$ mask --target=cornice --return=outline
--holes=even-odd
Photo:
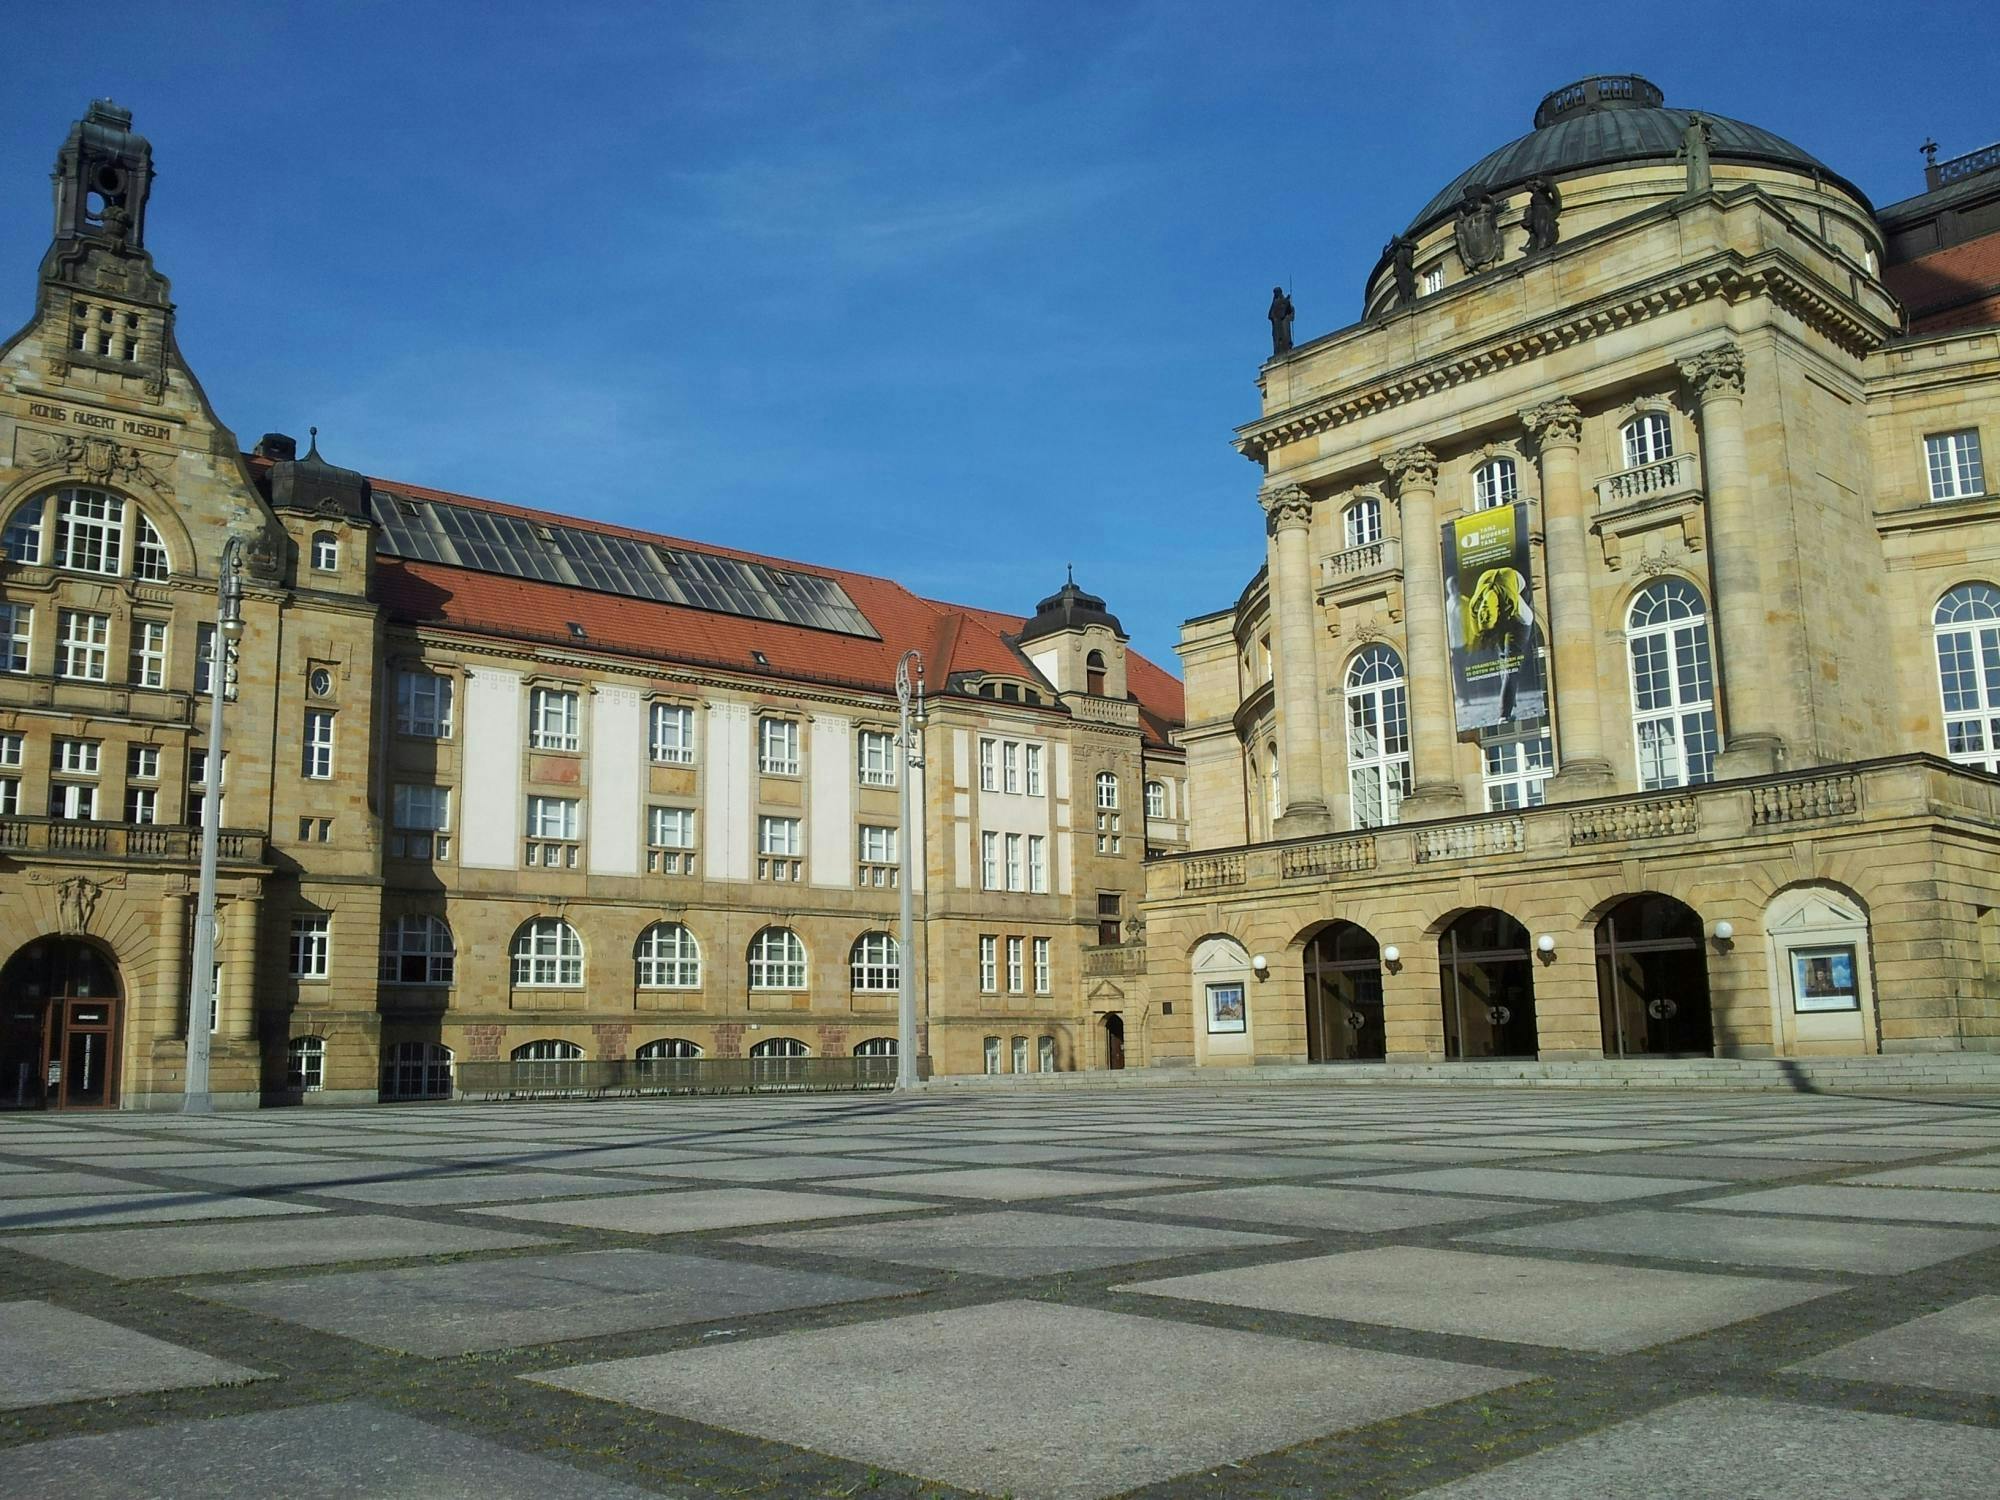
[[[1731,253],[1619,295],[1580,304],[1446,354],[1324,395],[1238,428],[1234,447],[1247,458],[1261,463],[1272,450],[1468,383],[1482,377],[1706,301],[1767,297],[1856,357],[1865,357],[1886,342],[1895,330],[1851,309],[1839,295],[1810,275],[1771,256],[1753,266]]]

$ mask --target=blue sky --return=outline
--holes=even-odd
[[[160,165],[147,237],[175,289],[183,348],[239,438],[319,424],[329,457],[380,474],[893,576],[930,595],[1023,612],[1061,581],[1066,563],[1121,616],[1139,648],[1167,663],[1180,619],[1228,604],[1263,556],[1253,467],[1229,448],[1230,429],[1253,416],[1270,286],[1292,285],[1301,340],[1352,321],[1378,249],[1436,189],[1487,150],[1525,131],[1542,93],[1590,72],[1639,70],[1679,103],[1754,121],[1796,140],[1885,203],[1918,191],[1925,136],[1951,155],[2000,139],[2000,103],[1978,82],[2000,54],[2000,8],[1987,4],[1368,5],[847,3],[168,5],[15,8],[0,138],[0,322],[25,321],[48,228],[47,173],[68,124],[95,95],[132,107]]]

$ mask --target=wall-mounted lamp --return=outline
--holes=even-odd
[[[1381,949],[1381,957],[1384,964],[1392,969],[1400,965],[1401,958],[1400,949],[1392,945]]]
[[[1556,939],[1552,934],[1544,933],[1537,938],[1536,945],[1536,950],[1545,960],[1551,958],[1556,949]]]
[[[1713,924],[1711,931],[1715,944],[1727,946],[1734,938],[1734,928],[1732,923],[1726,920],[1719,920]]]
[[[1260,954],[1253,957],[1251,961],[1251,966],[1254,972],[1261,978],[1267,975],[1269,967],[1268,958],[1264,955]]]

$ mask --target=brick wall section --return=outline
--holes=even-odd
[[[463,1031],[465,1059],[474,1061],[497,1060],[502,1056],[502,1046],[506,1028],[499,1025],[488,1024],[466,1026]]]

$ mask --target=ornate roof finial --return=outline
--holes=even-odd
[[[310,444],[307,458],[317,458],[317,427],[312,425],[309,429]]]
[[[1074,583],[1073,563],[1066,564],[1067,585],[1073,587]]]

